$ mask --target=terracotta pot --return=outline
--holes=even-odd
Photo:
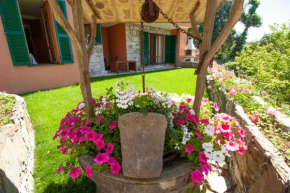
[[[143,113],[134,112],[132,113],[125,114],[119,117],[118,126],[120,130],[121,145],[122,157],[122,169],[125,176],[135,178],[156,178],[160,176],[162,170],[163,164],[163,154],[165,138],[165,134],[167,126],[167,121],[164,115],[155,113],[141,114]]]

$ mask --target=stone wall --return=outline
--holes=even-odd
[[[89,72],[91,77],[96,76],[102,75],[102,73],[105,69],[104,61],[103,46],[102,44],[96,44],[93,53],[90,60],[89,68]]]
[[[14,124],[8,124],[4,126],[0,126],[0,193],[32,193],[34,186],[33,174],[34,162],[34,131],[31,124],[29,116],[26,109],[26,105],[23,98],[16,95],[12,95],[16,98],[16,101],[11,119]]]
[[[130,23],[126,23],[126,40],[127,56],[127,60],[130,61],[137,61],[137,66],[141,66],[140,58],[140,24]],[[148,26],[144,25],[144,31],[151,33],[163,35],[170,35],[171,31],[170,29],[165,29]]]
[[[236,104],[221,90],[214,88],[214,83],[210,83],[212,89],[208,90],[210,97],[213,101],[217,102],[222,112],[226,113],[237,118],[246,132],[246,142],[248,149],[244,155],[241,155],[237,153],[232,153],[229,162],[230,173],[233,181],[233,185],[236,184],[236,192],[245,193],[243,192],[252,193],[290,193],[290,170],[278,151],[269,140],[267,140],[255,125],[255,124],[251,122],[241,106]]]

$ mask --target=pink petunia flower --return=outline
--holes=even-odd
[[[186,119],[191,122],[194,122],[192,121],[196,120],[196,118],[193,114],[189,113],[187,114],[186,115]]]
[[[213,106],[214,110],[217,112],[220,110],[217,103],[215,102],[214,101]]]
[[[121,169],[121,165],[117,162],[116,162],[112,164],[111,167],[111,173],[117,175],[118,175],[118,174]]]
[[[199,170],[195,170],[191,172],[191,180],[196,183],[200,184],[203,180],[204,179],[204,175]]]
[[[209,90],[213,88],[209,85],[207,88]]]
[[[104,148],[105,147],[105,143],[103,139],[99,139],[101,140],[97,140],[95,144],[96,144],[96,147],[100,150]]]
[[[88,165],[86,169],[86,174],[88,178],[91,178],[93,171]]]
[[[113,121],[115,122],[112,122],[109,126],[110,129],[112,130],[117,127],[117,121]]]
[[[70,177],[75,180],[75,179],[79,178],[78,177],[82,172],[80,168],[81,167],[74,167],[70,170],[69,177]]]
[[[185,124],[185,121],[182,119],[177,119],[176,121],[176,125],[181,125]]]
[[[114,145],[110,143],[107,144],[106,153],[111,154],[112,154],[114,147]]]
[[[60,173],[65,167],[64,168],[63,164],[62,162],[57,171],[57,174],[61,174]]]
[[[207,176],[208,174],[208,173],[212,171],[212,167],[208,164],[205,162],[200,162],[201,171],[205,173]]]
[[[194,147],[192,145],[188,144],[187,146],[186,144],[185,152],[190,154],[194,151]]]
[[[249,119],[253,122],[256,123],[260,121],[260,117],[259,113],[254,113],[251,115],[249,115]]]
[[[237,151],[239,148],[237,144],[235,142],[231,141],[225,144],[226,151]]]
[[[95,131],[92,130],[88,132],[85,134],[87,140],[89,140],[93,141],[95,138],[97,134]]]
[[[237,93],[237,91],[233,88],[231,88],[229,93],[230,97],[234,97]]]
[[[116,159],[114,157],[110,157],[107,163],[109,166],[110,166],[116,162]]]
[[[204,152],[199,152],[199,161],[204,163],[208,163],[207,162],[209,158],[207,158]]]
[[[95,159],[94,160],[98,165],[102,165],[102,164],[107,162],[109,159],[109,157],[107,153],[98,153]]]
[[[231,132],[231,126],[230,125],[222,124],[221,127],[221,131],[224,132]]]

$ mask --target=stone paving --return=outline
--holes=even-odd
[[[177,68],[171,65],[163,64],[160,65],[150,65],[145,67],[145,72],[157,71],[160,70],[174,69]],[[108,76],[117,75],[117,73],[111,73],[110,70],[108,71],[103,71],[101,74],[97,74],[90,77],[99,77]],[[136,73],[136,72],[131,70],[130,72],[120,71],[119,70],[119,74],[123,75],[124,74],[132,74]],[[138,67],[137,72],[137,73],[138,73],[142,72],[142,68],[140,67]]]

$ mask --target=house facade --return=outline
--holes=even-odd
[[[106,69],[110,70],[110,64],[114,61],[136,61],[139,68],[141,67],[140,44],[140,23],[120,23],[118,24],[101,24],[99,28],[101,31],[101,41],[96,46],[90,62],[90,75],[95,76],[102,75]],[[173,24],[165,23],[155,23],[153,24],[144,24],[144,51],[144,63],[146,66],[151,65],[165,64],[169,65],[178,66],[179,62],[183,61],[184,53],[184,48],[186,47],[187,35],[182,33],[171,25]],[[184,29],[188,29],[190,24],[180,24]]]
[[[53,16],[49,3],[45,0],[36,0],[32,1],[22,0],[0,0],[0,91],[17,94],[33,91],[62,87],[79,82],[79,74],[78,70],[77,57],[69,37],[59,24],[57,24]],[[110,64],[115,61],[136,61],[139,68],[141,64],[140,53],[140,24],[136,23],[119,23],[113,24],[98,24],[94,51],[90,61],[90,66],[89,68],[91,77],[101,75],[110,70]],[[144,24],[144,59],[145,65],[168,64],[176,66],[182,59],[186,45],[187,36],[179,31],[173,28],[171,24]],[[68,3],[64,0],[58,0],[59,5],[71,24],[72,22],[72,10]],[[88,38],[90,34],[90,25],[84,25]],[[189,24],[182,24],[182,27],[189,28]]]

